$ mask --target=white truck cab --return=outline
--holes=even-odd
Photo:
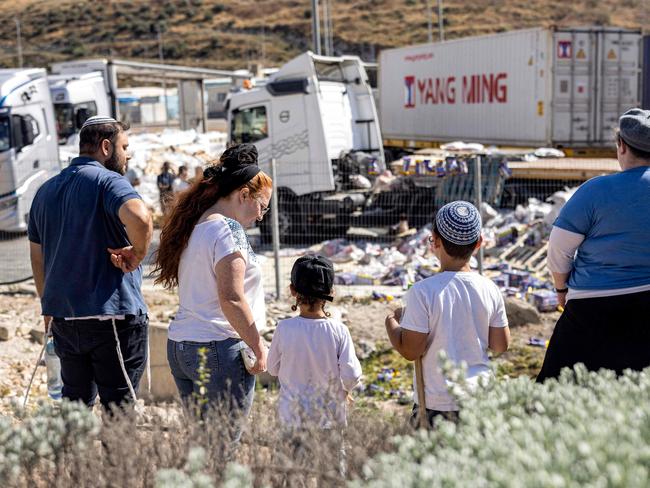
[[[5,232],[17,233],[26,231],[31,203],[38,187],[46,180],[58,173],[60,168],[55,121],[45,69],[0,69],[0,231]]]
[[[379,123],[371,86],[362,61],[357,56],[325,57],[306,52],[290,61],[269,77],[265,85],[231,94],[227,102],[229,141],[236,143],[254,143],[258,149],[260,167],[268,173],[270,160],[275,158],[279,192],[281,232],[299,232],[298,223],[315,223],[328,226],[345,227],[350,215],[365,199],[350,183],[350,176],[357,174],[368,177],[383,171],[385,167]]]
[[[111,116],[111,110],[102,72],[91,72],[83,74],[68,74],[50,75],[48,80],[56,118],[56,124],[59,144],[78,146],[78,135],[81,128],[86,119],[95,115]]]

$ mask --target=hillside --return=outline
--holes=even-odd
[[[21,20],[24,66],[43,66],[53,62],[92,56],[113,56],[153,61],[159,60],[157,26],[162,30],[164,59],[170,62],[228,69],[249,67],[253,63],[274,67],[311,46],[311,0],[163,0],[141,1],[107,0],[103,2],[82,1],[2,0],[0,4],[5,22],[0,24],[0,67],[17,67],[15,17]],[[634,28],[650,25],[650,7],[646,0],[476,0],[472,1],[444,0],[446,38],[454,38],[536,26],[604,24]],[[373,61],[382,48],[425,42],[427,38],[426,2],[422,0],[330,0],[335,53],[354,53]],[[435,9],[436,1],[432,0],[436,27]]]

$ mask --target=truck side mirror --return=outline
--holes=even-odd
[[[76,116],[75,124],[77,129],[80,130],[86,120],[91,116],[91,111],[86,108],[78,108],[76,111],[75,118]]]

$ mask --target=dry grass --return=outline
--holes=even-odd
[[[341,437],[334,431],[326,431],[307,427],[298,434],[288,435],[277,421],[275,395],[259,391],[253,411],[244,425],[241,444],[231,443],[234,422],[232,417],[215,409],[203,422],[182,413],[178,406],[157,407],[150,412],[145,421],[131,412],[111,418],[104,417],[100,432],[90,448],[80,449],[73,446],[65,449],[54,457],[43,457],[22,466],[19,481],[11,486],[20,487],[94,488],[101,487],[154,487],[157,471],[165,469],[185,470],[190,450],[195,447],[202,447],[206,454],[205,466],[200,470],[218,486],[223,480],[226,464],[232,460],[250,468],[255,478],[255,486],[342,486],[347,480],[362,479],[364,466],[369,459],[382,452],[391,452],[396,448],[390,440],[396,435],[411,432],[404,419],[381,412],[357,409],[349,418],[349,425],[344,434],[346,472],[341,475],[340,464]]]
[[[26,65],[41,66],[52,62],[83,57],[112,55],[147,60],[158,60],[156,25],[163,24],[166,60],[217,68],[241,68],[253,64],[278,65],[308,48],[311,41],[310,2],[293,0],[179,0],[135,1],[115,0],[100,5],[90,1],[4,0],[1,6],[6,20],[16,16],[21,18]],[[650,3],[646,0],[539,0],[535,1],[513,0],[446,0],[444,4],[447,39],[538,26],[604,24],[632,28],[646,27],[650,21]],[[330,0],[335,34],[334,45],[337,53],[356,53],[372,60],[382,48],[426,42],[425,0]],[[13,22],[0,23],[0,67],[16,66],[15,27]]]

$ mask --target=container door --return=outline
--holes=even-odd
[[[596,142],[604,144],[613,144],[613,131],[618,125],[618,120],[621,114],[631,108],[638,107],[640,102],[639,77],[640,68],[639,63],[640,36],[637,32],[623,31],[609,31],[605,30],[599,33],[599,81],[597,131]]]
[[[203,99],[203,82],[200,80],[180,80],[178,88],[180,111],[180,126],[181,130],[189,130],[193,129],[198,131],[205,132],[205,109]]]
[[[595,83],[598,65],[597,61],[598,45],[597,34],[586,30],[580,30],[555,32],[554,37],[553,124],[553,142],[569,145],[576,143],[588,143],[598,137],[594,128],[596,120],[597,105],[595,101],[597,90]]]
[[[346,86],[342,83],[326,81],[321,81],[319,84],[321,113],[327,146],[327,153],[330,160],[339,158],[341,153],[350,151],[353,147],[352,112],[350,101],[347,95]]]
[[[642,50],[643,54],[643,59],[641,66],[643,71],[641,76],[642,84],[642,108],[646,110],[650,109],[650,35],[643,36],[643,46]]]

